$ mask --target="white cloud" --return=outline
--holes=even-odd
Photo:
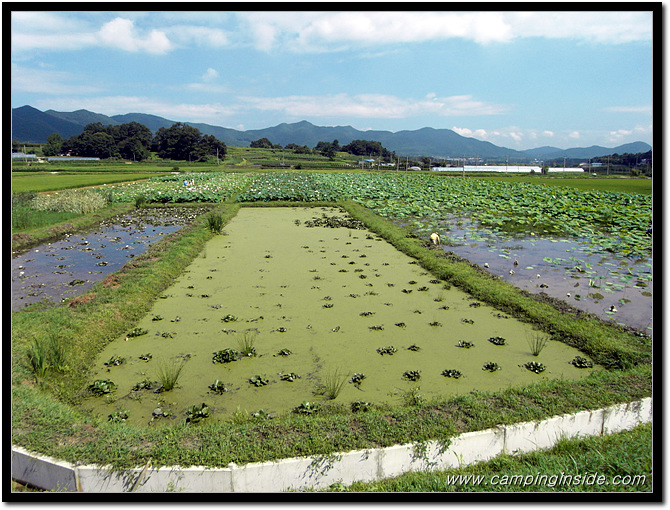
[[[212,68],[208,68],[204,74],[202,76],[202,80],[205,82],[211,82],[215,80],[219,75],[219,74],[216,70]]]
[[[333,117],[380,118],[404,118],[428,114],[443,116],[469,116],[494,115],[507,111],[507,107],[474,100],[470,95],[445,97],[428,97],[417,100],[381,94],[362,94],[351,96],[347,94],[334,94],[336,95],[314,96],[254,97],[246,97],[240,98],[254,109],[265,111],[278,111],[290,116],[299,117],[319,116]]]
[[[160,54],[165,53],[171,49],[171,44],[164,32],[157,30],[151,30],[147,37],[143,38],[137,35],[133,21],[128,19],[118,17],[113,20],[104,24],[99,31],[97,35],[102,45],[113,47],[132,52],[141,51],[145,51],[149,53]]]
[[[575,131],[570,132],[567,136],[571,139],[578,139],[581,137],[580,132],[575,130]]]
[[[602,110],[608,112],[621,113],[635,113],[652,114],[652,106],[648,105],[641,105],[639,106],[617,106],[607,107]]]
[[[162,29],[169,34],[176,44],[183,46],[188,46],[191,44],[195,44],[199,46],[206,46],[216,48],[227,46],[230,42],[227,32],[221,29],[194,25],[176,25]]]
[[[345,49],[403,43],[435,41],[457,38],[471,40],[479,44],[502,43],[525,37],[538,37],[554,39],[569,39],[609,44],[614,44],[638,41],[651,41],[652,33],[651,12],[628,12],[622,11],[600,12],[544,12],[507,12],[503,11],[457,12],[452,11],[420,12],[361,12],[271,12],[237,13],[238,17],[248,29],[256,48],[265,51],[280,48],[301,52],[335,51]]]

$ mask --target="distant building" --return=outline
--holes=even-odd
[[[28,154],[20,152],[16,152],[18,153],[12,153],[12,159],[29,159],[33,160],[37,159],[36,155],[34,154]]]

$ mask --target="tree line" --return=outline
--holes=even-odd
[[[283,147],[281,144],[274,144],[266,137],[250,142],[250,148],[260,148],[280,150],[284,149],[291,150],[297,154],[319,154],[330,159],[334,159],[337,152],[345,152],[353,155],[380,158],[386,161],[391,161],[396,159],[395,152],[390,151],[383,147],[379,141],[355,140],[341,147],[337,138],[333,142],[319,141],[312,150],[306,145],[301,146],[291,143]]]
[[[168,128],[159,128],[155,135],[144,125],[134,121],[129,123],[111,126],[105,126],[100,123],[87,124],[82,133],[64,140],[58,133],[51,134],[42,149],[44,156],[55,156],[61,154],[86,157],[117,158],[139,161],[148,159],[154,151],[160,158],[174,160],[205,161],[212,157],[224,158],[227,148],[225,144],[212,135],[203,135],[198,129],[183,123],[176,123]]]

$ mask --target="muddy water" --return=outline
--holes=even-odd
[[[430,234],[429,230],[437,230],[450,246],[443,245],[442,249],[453,252],[478,265],[488,264],[488,270],[515,286],[534,293],[544,293],[552,297],[563,300],[575,307],[595,314],[605,320],[632,327],[651,335],[653,334],[653,258],[628,258],[605,252],[597,252],[587,241],[526,235],[509,235],[488,230],[463,217],[455,217],[451,219],[433,223],[432,229],[418,228],[419,235],[427,239]],[[427,223],[429,219],[417,223]]]
[[[130,423],[148,424],[156,407],[170,411],[172,417],[154,420],[154,425],[184,420],[187,407],[205,402],[212,409],[211,421],[228,417],[237,410],[249,413],[263,409],[270,413],[288,412],[304,401],[324,400],[313,392],[328,374],[338,373],[350,379],[357,372],[367,376],[359,387],[347,381],[335,402],[399,403],[405,393],[416,387],[424,398],[451,396],[477,390],[493,390],[530,383],[547,378],[579,379],[592,370],[575,368],[569,363],[579,352],[559,342],[550,342],[538,357],[531,356],[527,341],[532,327],[505,316],[454,288],[447,288],[408,257],[366,230],[304,226],[305,221],[322,214],[343,214],[337,209],[288,208],[243,208],[225,229],[227,235],[216,236],[138,325],[149,333],[115,341],[98,357],[92,379],[111,379],[119,388],[111,396],[86,399],[83,407],[105,416],[118,410],[130,410]],[[131,391],[132,386],[146,379],[155,381],[159,364],[172,360],[186,360],[176,389],[168,392]],[[213,353],[226,348],[240,349],[238,343],[246,330],[256,330],[256,355],[228,363],[213,363]],[[532,361],[544,362],[548,370],[538,375],[520,365]],[[218,378],[230,391],[216,395],[207,388]],[[103,364],[116,354],[127,359],[124,364],[108,368]],[[412,383],[403,378],[404,371],[420,370],[421,380]],[[263,375],[270,383],[258,388],[247,381],[255,375]],[[446,369],[458,369],[464,376],[456,380],[440,375]],[[481,369],[489,360],[500,364],[502,370],[491,373]],[[506,346],[497,346],[487,340],[498,335],[506,339]],[[292,382],[282,381],[280,375],[293,372],[301,377]],[[391,346],[398,349],[393,355],[377,353],[377,349]],[[455,347],[461,340],[475,343],[471,349]],[[277,355],[284,348],[293,353],[287,356]],[[153,355],[148,362],[138,358],[145,354]],[[421,350],[407,350],[414,344]]]
[[[12,311],[19,311],[27,305],[44,300],[57,302],[83,294],[110,273],[117,271],[130,259],[144,252],[153,243],[165,235],[175,231],[206,210],[205,208],[181,208],[168,207],[140,209],[102,222],[96,229],[66,236],[58,241],[38,246],[12,257]]]

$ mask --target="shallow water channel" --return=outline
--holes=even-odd
[[[346,382],[335,402],[397,403],[414,391],[427,398],[464,394],[474,390],[490,391],[532,383],[547,378],[578,379],[595,369],[578,369],[570,363],[580,352],[560,342],[550,341],[537,358],[531,354],[528,341],[533,336],[532,326],[510,318],[424,271],[415,261],[365,229],[306,227],[305,222],[323,214],[345,216],[338,208],[242,208],[225,228],[225,235],[216,236],[136,326],[147,333],[121,338],[110,344],[97,359],[90,380],[109,379],[116,385],[116,391],[105,396],[87,398],[81,407],[105,416],[118,411],[128,411],[130,423],[159,425],[185,419],[187,407],[206,403],[211,411],[209,420],[228,418],[237,411],[278,413],[290,411],[304,402],[324,401],[314,392],[329,376],[336,374]],[[185,363],[174,390],[139,389],[138,384],[157,381],[160,367],[172,361]],[[245,332],[254,338],[256,355],[225,363],[214,362],[214,354],[229,347],[240,351]],[[525,369],[525,362],[543,362],[547,370],[538,374]],[[218,379],[227,390],[217,394],[209,387]],[[496,362],[502,369],[491,372],[482,369],[487,362]],[[442,372],[450,369],[461,371],[461,378],[445,377]],[[410,382],[403,374],[417,370],[421,378]],[[249,381],[260,375],[268,383],[258,387]],[[366,375],[360,384],[350,382],[355,373]],[[495,337],[505,338],[505,345],[496,345],[488,340]],[[474,343],[471,348],[456,347],[461,340]],[[124,363],[104,365],[116,357],[124,358]],[[396,349],[392,354],[379,354],[386,346]],[[288,374],[296,374],[292,381],[281,379]]]
[[[117,271],[129,260],[143,252],[164,235],[174,232],[208,209],[205,208],[165,207],[140,209],[103,221],[94,229],[64,236],[61,240],[38,246],[14,256],[12,260],[12,311],[19,311],[27,305],[45,300],[57,302],[86,293],[94,284],[113,272]]]
[[[572,306],[592,313],[605,320],[632,327],[651,335],[653,334],[653,269],[652,258],[635,258],[619,256],[599,250],[585,239],[571,239],[533,235],[510,235],[483,228],[468,218],[455,216],[438,222],[431,220],[417,221],[417,224],[433,222],[431,226],[441,234],[443,243],[442,249],[450,251],[480,266],[488,265],[488,270],[505,281],[533,293],[544,293],[554,298],[563,300]],[[430,229],[420,228],[421,236],[428,239]]]

